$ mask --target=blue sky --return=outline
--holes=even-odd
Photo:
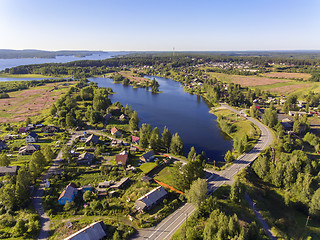
[[[294,50],[301,49],[320,50],[320,0],[213,0],[209,1],[201,0],[194,1],[184,0],[89,0],[56,0],[52,1],[36,0],[0,0],[0,49],[31,49],[54,50],[96,50],[117,51],[122,50],[171,51],[174,46],[177,51],[213,51],[236,50]]]

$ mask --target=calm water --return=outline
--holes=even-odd
[[[120,55],[124,55],[128,53],[129,52],[110,52],[106,53],[98,54],[93,54],[89,56],[82,57],[68,56],[58,56],[55,58],[31,58],[11,59],[0,59],[0,71],[6,69],[4,68],[9,68],[21,65],[35,64],[50,63],[64,63],[73,61],[84,60],[101,60],[112,57],[113,56]]]
[[[130,86],[124,86],[121,84],[114,84],[112,79],[104,78],[91,78],[90,80],[97,83],[102,87],[110,87],[118,94],[114,94],[110,97],[113,102],[118,101],[124,105],[129,104],[137,111],[141,122],[150,124],[153,127],[158,127],[161,133],[164,126],[168,127],[172,134],[178,132],[185,145],[185,152],[188,153],[191,146],[194,146],[198,152],[205,151],[207,156],[211,160],[222,161],[225,153],[232,148],[232,144],[230,140],[226,140],[222,135],[216,121],[216,116],[209,113],[209,107],[207,103],[200,97],[186,93],[178,82],[172,80],[159,77],[155,77],[160,85],[160,90],[164,93],[157,94],[153,94],[145,89],[141,88],[135,89]]]
[[[154,127],[158,127],[162,133],[164,125],[168,127],[172,133],[178,132],[185,144],[185,152],[188,153],[191,146],[194,146],[198,152],[205,151],[210,160],[222,161],[226,151],[232,148],[232,144],[230,140],[224,139],[218,126],[214,115],[209,113],[210,106],[201,98],[184,92],[182,87],[180,87],[180,83],[165,78],[155,77],[160,84],[160,91],[164,92],[160,94],[153,94],[142,88],[134,89],[130,86],[126,87],[120,84],[114,84],[111,79],[103,78],[93,78],[92,81],[96,82],[103,87],[110,87],[117,93],[111,96],[112,101],[119,101],[124,105],[129,104],[139,113],[140,122],[149,124]],[[117,55],[128,54],[125,52],[111,52],[106,54],[94,55],[84,57],[62,56],[55,58],[46,59],[42,58],[20,59],[0,59],[0,70],[20,65],[47,63],[61,63],[79,60],[97,60],[109,58]],[[36,78],[0,78],[0,81],[10,81],[33,80]]]

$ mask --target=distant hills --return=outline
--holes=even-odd
[[[175,54],[177,56],[189,55],[190,56],[214,56],[212,55],[221,56],[258,57],[290,58],[295,59],[320,59],[320,50],[282,50],[274,51],[268,51],[176,51]],[[54,58],[58,56],[71,56],[82,57],[89,56],[95,54],[104,54],[108,52],[102,51],[88,51],[84,50],[78,51],[69,50],[55,51],[48,51],[28,49],[29,50],[18,50],[0,49],[0,59],[28,58]],[[125,51],[130,56],[156,56],[171,55],[174,54],[170,51]]]
[[[23,58],[54,58],[58,56],[72,56],[83,57],[88,56],[94,54],[99,54],[106,53],[108,52],[100,51],[70,51],[66,50],[60,51],[48,51],[28,49],[29,50],[18,50],[0,49],[0,59],[4,59]]]

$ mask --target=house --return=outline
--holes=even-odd
[[[132,135],[131,136],[132,143],[136,144],[140,144],[139,143],[140,138]]]
[[[33,143],[38,141],[38,135],[34,132],[30,132],[28,136],[25,138],[25,142],[28,143]]]
[[[7,148],[7,146],[4,141],[0,140],[0,151]]]
[[[120,121],[124,121],[128,118],[123,114],[121,114],[119,118]]]
[[[93,134],[91,135],[86,139],[85,144],[88,146],[92,145],[91,144],[92,142],[94,146],[95,145],[98,144],[99,140],[99,136]]]
[[[17,175],[18,166],[2,166],[4,167],[0,167],[0,176],[11,175]]]
[[[116,163],[120,164],[124,166],[128,165],[127,164],[128,158],[128,154],[119,154],[117,155],[116,156]]]
[[[137,152],[138,151],[137,147],[131,146],[130,145],[129,152]]]
[[[59,197],[58,200],[59,205],[64,205],[68,202],[72,202],[74,198],[77,194],[78,192],[76,188],[73,186],[76,186],[72,183],[71,183],[67,185],[67,186],[62,192]]]
[[[141,161],[148,162],[155,158],[155,154],[154,154],[153,150],[150,151],[142,155],[140,158]]]
[[[13,140],[20,137],[18,136],[20,135],[16,135],[8,134],[6,136],[5,135],[3,140],[5,141],[9,141]]]
[[[300,116],[304,115],[308,115],[308,113],[304,112],[293,111],[289,111],[288,115],[289,114],[291,116],[295,116],[296,115]]]
[[[127,185],[129,183],[130,179],[128,177],[124,177],[126,178],[123,178],[119,181],[114,184],[115,185],[110,186],[110,188],[115,189],[120,189]]]
[[[137,211],[141,211],[141,212],[150,210],[151,209],[166,197],[168,193],[167,192],[162,186],[159,186],[143,196],[138,199],[135,203],[135,208]]]
[[[39,151],[40,149],[40,145],[31,144],[27,144],[29,145],[24,146],[19,149],[19,155],[30,155],[34,153],[35,151]]]
[[[35,129],[35,124],[29,124],[26,126],[30,129],[28,130],[31,130]]]
[[[77,165],[91,165],[93,161],[94,157],[94,155],[86,152],[81,154],[78,157],[77,161]]]
[[[98,189],[97,187],[98,192],[103,192],[107,191],[107,190],[110,186],[114,184],[114,181],[111,180],[109,181],[100,182],[98,185]]]
[[[50,133],[59,132],[60,129],[58,129],[60,128],[52,125],[50,125],[48,126],[42,127],[41,132],[46,133]]]
[[[106,227],[102,220],[91,224],[66,238],[63,240],[97,240],[104,239],[105,236],[106,238]]]
[[[112,140],[111,142],[111,146],[114,146],[112,147],[116,146],[120,146],[124,143],[120,140]]]
[[[114,126],[111,130],[111,134],[116,137],[120,137],[122,135],[120,131],[115,127]]]
[[[112,115],[110,112],[108,115],[107,113],[104,117],[105,122],[107,125],[109,121],[112,117]]]
[[[27,127],[22,127],[18,129],[18,133],[25,133],[29,131],[30,129]]]

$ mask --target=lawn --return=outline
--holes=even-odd
[[[162,182],[177,189],[176,183],[174,179],[174,165],[172,162],[171,164],[167,166],[163,169],[156,175],[154,179],[158,181]]]
[[[253,140],[258,140],[258,139],[260,135],[260,131],[254,124],[249,121],[242,118],[242,117],[238,116],[233,112],[227,109],[216,108],[211,110],[212,113],[217,116],[222,116],[226,119],[225,120],[233,124],[234,128],[234,131],[233,131],[228,135],[232,138],[237,138],[241,139],[245,134],[249,136]]]
[[[146,162],[148,163],[144,163],[139,167],[141,171],[145,172],[143,173],[147,173],[149,172],[158,165],[154,162]]]

